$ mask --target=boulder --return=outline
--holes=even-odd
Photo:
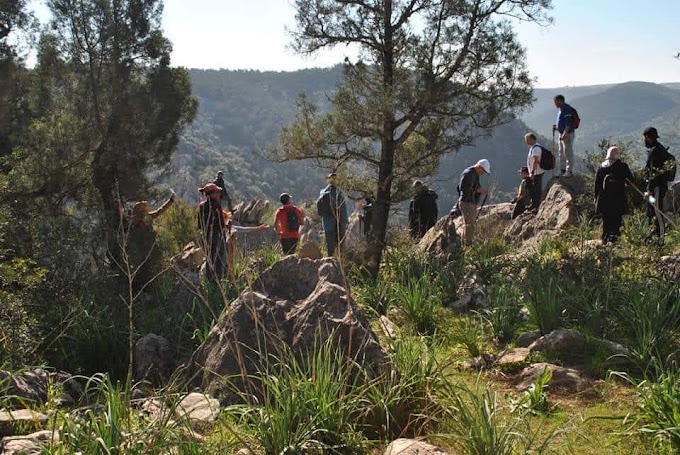
[[[205,261],[205,255],[202,248],[197,245],[193,242],[188,243],[180,253],[171,258],[172,264],[178,269],[182,271],[187,271],[196,272]]]
[[[450,215],[448,215],[439,219],[433,228],[427,231],[425,235],[419,242],[416,247],[416,251],[420,254],[428,256],[432,258],[437,257],[447,259],[461,254],[461,241],[456,229],[456,218]]]
[[[303,243],[302,242],[299,248],[297,253],[298,257],[303,258],[314,260],[321,259],[323,256],[319,245],[311,241],[307,241]]]
[[[318,245],[322,244],[322,237],[320,231],[317,229],[318,223],[316,225],[310,218],[306,217],[305,218],[304,222],[300,229],[300,244],[310,243],[314,243]]]
[[[476,237],[478,240],[482,238],[493,238],[502,236],[506,228],[510,223],[514,207],[513,203],[501,203],[497,204],[484,206],[479,209],[479,216],[476,223]],[[456,219],[456,227],[458,235],[462,238],[464,234],[463,229],[464,224],[462,216]]]
[[[413,439],[400,438],[390,443],[386,449],[383,455],[447,455],[447,452],[436,446],[420,441]]]
[[[532,331],[524,332],[519,335],[515,343],[517,347],[527,348],[535,341],[541,337],[540,330],[534,330]]]
[[[546,335],[542,336],[532,343],[528,349],[533,352],[538,352],[548,350],[555,352],[567,353],[573,351],[581,350],[585,344],[585,338],[581,333],[572,330],[556,329]]]
[[[519,244],[532,240],[536,240],[537,234],[548,235],[553,235],[567,226],[575,224],[578,217],[576,202],[577,197],[585,192],[585,181],[582,176],[576,175],[568,178],[553,178],[549,181],[545,191],[545,197],[535,215],[530,212],[526,212],[510,222],[503,234],[505,240],[512,243]]]
[[[235,212],[233,216],[233,220],[236,224],[244,226],[257,226],[261,224],[263,216],[270,210],[271,206],[269,201],[260,199],[256,199],[249,202],[246,202],[239,203],[234,209]]]
[[[254,376],[276,357],[282,359],[291,354],[301,358],[327,340],[335,344],[339,350],[352,358],[365,369],[369,377],[389,373],[391,366],[388,354],[381,346],[362,310],[355,304],[347,290],[340,265],[335,259],[307,260],[291,255],[283,258],[264,271],[227,309],[182,370],[187,381],[213,396],[219,396],[227,402],[240,401],[240,396],[233,389],[258,395],[257,381]],[[226,384],[225,378],[229,378],[231,384]]]
[[[342,244],[342,248],[343,258],[358,264],[362,264],[364,261],[368,247],[366,237],[363,231],[363,222],[355,212],[350,218],[348,226]]]
[[[20,409],[16,410],[0,410],[0,437],[16,435],[27,429],[44,429],[47,423],[48,417],[44,414],[27,409]]]
[[[216,421],[220,412],[220,406],[218,400],[200,393],[191,393],[180,400],[175,412],[179,419],[186,419],[194,430],[199,431],[204,431],[210,429]]]
[[[500,366],[506,366],[526,363],[530,354],[530,350],[527,348],[517,347],[519,348],[513,348],[507,349],[501,352],[496,356],[495,361],[495,365]]]
[[[10,436],[2,438],[0,442],[0,455],[38,455],[44,453],[44,449],[53,441],[58,441],[60,436],[58,431],[43,430],[23,436]]]
[[[380,327],[384,334],[389,338],[394,339],[398,338],[400,332],[398,327],[385,315],[381,315],[379,319]]]
[[[171,375],[175,367],[175,353],[169,341],[165,338],[151,333],[146,335],[138,340],[135,345],[134,360],[134,377],[136,381],[148,381],[154,385],[162,385]]]
[[[57,386],[62,387],[65,393],[77,400],[82,396],[83,392],[82,386],[71,376],[62,372],[50,372],[43,369],[32,369],[16,375],[6,371],[0,370],[0,396],[9,397],[8,403],[9,407],[17,409],[25,407],[27,403],[36,404],[43,404],[47,402],[48,396],[48,389],[51,384]]]
[[[553,364],[545,363],[536,363],[524,369],[520,374],[518,378],[519,381],[515,388],[519,391],[527,390],[536,380],[538,376],[542,374],[545,369],[552,371],[552,378],[545,388],[549,391],[576,392],[582,391],[592,386],[592,381],[586,378],[576,369],[561,367]]]

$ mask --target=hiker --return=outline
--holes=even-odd
[[[575,163],[574,156],[574,151],[573,147],[575,136],[575,127],[577,114],[574,108],[565,102],[565,97],[561,95],[554,96],[554,105],[558,108],[556,124],[553,127],[553,138],[556,131],[559,133],[559,149],[561,173],[560,175],[564,177],[572,177]]]
[[[131,271],[135,273],[134,282],[138,285],[144,285],[152,280],[161,259],[160,249],[156,247],[156,234],[153,228],[153,221],[168,210],[175,200],[175,195],[173,191],[167,201],[156,210],[150,211],[146,200],[135,203],[129,216],[124,224],[127,228],[128,235],[127,239],[128,253],[128,260]]]
[[[663,211],[663,202],[668,189],[668,180],[667,172],[668,160],[672,160],[672,156],[668,153],[667,148],[658,142],[659,135],[655,127],[649,127],[644,130],[643,135],[644,142],[647,149],[647,158],[645,168],[646,190],[644,198],[647,203],[647,217],[650,225],[654,219],[655,234],[663,241],[664,222],[661,216],[657,216],[658,211],[660,215]],[[655,200],[650,200],[651,196]]]
[[[346,203],[344,196],[340,190],[336,187],[337,177],[336,173],[332,173],[327,176],[327,186],[320,191],[320,195],[317,201],[317,210],[322,222],[328,255],[333,256],[336,250],[341,244],[345,234],[348,222],[348,217]]]
[[[206,273],[209,280],[216,282],[224,277],[226,269],[226,260],[227,248],[225,235],[228,230],[221,204],[221,196],[222,188],[213,183],[208,183],[203,187],[198,190],[205,195],[206,199],[200,203],[198,213],[198,226],[201,232],[201,243],[207,259],[206,263],[207,267]]]
[[[543,151],[542,147],[537,142],[536,134],[530,133],[525,134],[525,142],[529,147],[527,159],[527,166],[529,177],[528,189],[531,202],[529,209],[536,211],[540,205],[542,193],[544,169],[541,168],[540,164]]]
[[[435,192],[431,190],[420,180],[415,180],[412,185],[415,193],[414,197],[410,203],[408,219],[411,237],[416,240],[421,239],[430,228],[434,226],[437,220],[438,214],[437,200],[438,196]]]
[[[627,164],[620,159],[620,152],[617,146],[612,146],[607,151],[606,159],[602,163],[596,174],[594,186],[594,194],[596,211],[602,215],[603,224],[602,229],[602,244],[615,243],[620,236],[623,216],[627,208],[627,202],[626,193],[627,181],[632,181],[633,176]]]
[[[474,165],[464,170],[461,176],[460,182],[458,187],[459,195],[458,207],[464,219],[464,246],[468,247],[472,245],[474,237],[474,230],[477,217],[477,206],[480,196],[488,194],[488,190],[480,186],[480,176],[486,173],[491,175],[490,168],[490,162],[486,159],[481,159]]]
[[[511,218],[513,220],[530,208],[532,203],[529,189],[531,185],[530,176],[529,171],[527,167],[522,167],[519,171],[522,180],[519,185],[517,194],[511,202],[515,204]]]
[[[284,255],[294,254],[300,237],[299,230],[304,221],[304,214],[300,208],[292,204],[292,197],[287,193],[282,193],[279,198],[282,205],[276,212],[274,225],[279,237],[280,242]]]
[[[223,178],[223,171],[218,171],[216,178],[212,183],[216,185],[221,188],[220,197],[222,200],[226,202],[226,206],[230,212],[234,213],[234,207],[233,209],[232,201],[226,189],[226,185]]]

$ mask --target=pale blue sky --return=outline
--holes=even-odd
[[[544,28],[531,23],[518,26],[518,36],[528,52],[528,66],[539,87],[594,84],[640,80],[655,82],[680,82],[680,61],[672,57],[680,48],[679,20],[680,16],[680,0],[555,0],[553,14],[555,24]],[[294,26],[294,12],[289,0],[165,0],[164,28],[174,45],[173,64],[199,68],[254,69],[263,70],[290,70],[318,66],[329,66],[342,61],[347,51],[341,48],[313,59],[298,56],[286,48],[289,38],[284,28]]]

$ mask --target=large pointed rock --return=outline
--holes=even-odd
[[[461,254],[461,243],[460,238],[457,232],[456,218],[449,215],[439,219],[435,225],[430,229],[420,241],[416,247],[416,251],[421,254],[433,257],[449,258]]]
[[[275,357],[282,358],[287,351],[300,358],[330,338],[340,351],[354,359],[372,376],[388,372],[391,367],[388,355],[380,345],[363,312],[349,296],[341,268],[335,259],[329,258],[318,260],[301,259],[291,255],[282,259],[263,272],[256,281],[233,302],[212,329],[204,343],[197,349],[184,369],[184,376],[202,390],[227,402],[239,401],[235,390],[258,395],[257,383],[253,376]]]

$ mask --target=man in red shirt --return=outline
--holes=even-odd
[[[301,209],[292,204],[292,197],[287,193],[280,194],[280,200],[282,207],[277,210],[275,217],[275,228],[278,234],[284,255],[294,254],[300,235],[299,230],[304,221],[304,215]]]

